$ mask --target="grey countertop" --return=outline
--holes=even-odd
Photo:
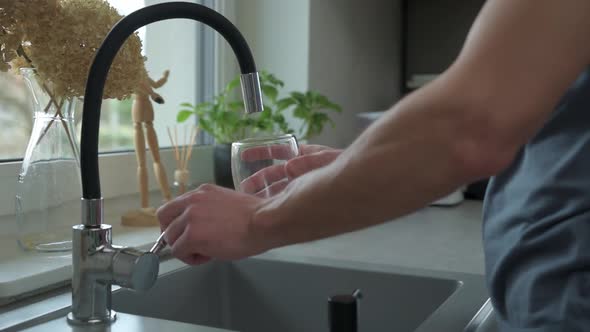
[[[394,221],[359,231],[334,237],[328,239],[276,249],[278,253],[298,256],[317,257],[337,260],[341,259],[369,263],[374,263],[412,268],[484,275],[484,261],[481,232],[481,201],[465,201],[454,207],[429,207]]]
[[[131,331],[154,332],[168,331],[183,332],[222,332],[227,330],[217,329],[170,321],[121,313],[117,313],[117,322],[107,327],[99,325],[87,327],[78,327],[69,325],[63,317],[56,318],[48,322],[25,329],[22,331],[35,332],[51,331],[92,332],[127,332]]]

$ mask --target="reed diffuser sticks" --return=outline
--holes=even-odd
[[[174,173],[174,185],[177,189],[177,196],[184,194],[190,181],[190,173],[188,169],[188,164],[192,156],[193,148],[194,145],[199,132],[199,128],[195,126],[190,126],[190,134],[187,141],[187,136],[188,132],[186,127],[184,128],[183,143],[185,143],[181,145],[178,139],[178,131],[176,127],[173,128],[174,136],[169,126],[167,129],[168,135],[173,146],[176,163],[176,169]]]

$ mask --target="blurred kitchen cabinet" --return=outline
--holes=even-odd
[[[432,76],[443,72],[452,63],[459,53],[471,26],[486,0],[404,0],[402,4],[403,19],[402,36],[403,51],[402,58],[403,75],[402,79],[403,87],[402,94],[419,87],[433,78]]]

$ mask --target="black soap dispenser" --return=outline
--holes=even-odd
[[[358,332],[358,300],[363,296],[358,288],[351,294],[331,296],[328,301],[329,323],[330,332]]]

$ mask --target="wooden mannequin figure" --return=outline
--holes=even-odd
[[[128,212],[122,218],[122,224],[129,226],[155,226],[159,224],[155,215],[155,208],[149,206],[148,177],[146,158],[146,140],[153,159],[153,169],[164,200],[168,202],[171,198],[170,189],[164,167],[161,163],[157,136],[153,126],[154,116],[154,110],[150,99],[159,104],[164,104],[164,99],[153,90],[163,86],[168,80],[169,72],[168,69],[160,80],[154,81],[148,77],[146,81],[142,82],[136,91],[134,101],[132,107],[132,117],[134,124],[134,129],[135,135],[134,140],[136,157],[138,166],[137,173],[141,203],[141,209]]]

